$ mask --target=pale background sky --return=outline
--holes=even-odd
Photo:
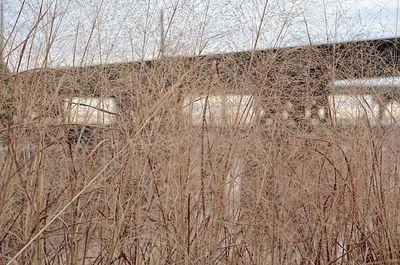
[[[166,56],[204,54],[248,50],[254,47],[256,33],[259,26],[265,0],[102,0],[4,0],[5,18],[6,55],[9,60],[9,68],[23,70],[40,67],[47,61],[47,66],[67,66],[130,61],[158,57],[160,33],[160,9],[164,9],[164,22],[166,31]],[[370,39],[397,36],[396,28],[398,0],[269,0],[266,11],[265,20],[261,28],[261,35],[257,44],[257,49],[263,49],[275,46],[291,46],[308,44],[308,32],[313,43],[322,43],[360,39]],[[39,6],[43,2],[41,15]],[[39,16],[40,21],[35,28]],[[47,50],[49,55],[45,61]],[[20,65],[18,58],[22,58]]]

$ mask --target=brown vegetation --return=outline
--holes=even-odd
[[[0,97],[2,115],[0,165],[0,264],[368,264],[397,263],[400,259],[399,131],[396,123],[388,127],[372,126],[368,119],[359,119],[356,125],[337,127],[332,114],[324,120],[318,117],[318,109],[323,106],[328,113],[328,95],[332,92],[331,81],[336,78],[370,77],[397,74],[398,58],[385,57],[371,46],[367,49],[350,45],[347,50],[327,56],[313,46],[297,49],[187,58],[179,57],[138,63],[78,68],[41,69],[18,73],[8,73],[2,77]],[[68,110],[64,106],[70,97],[113,98],[116,103],[115,122],[110,125],[86,125],[68,121]],[[210,106],[202,106],[201,121],[194,125],[192,118],[193,105],[202,100],[207,104],[215,94],[224,99],[233,94],[239,96],[251,95],[252,99],[245,108],[237,108],[235,117],[225,124],[213,122],[217,111]],[[290,114],[288,118],[281,116],[285,110]],[[311,111],[311,116],[304,115],[307,108]],[[365,93],[355,89],[349,93]],[[245,115],[253,115],[250,123]]]

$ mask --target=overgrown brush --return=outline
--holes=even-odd
[[[2,74],[0,97],[1,106],[0,201],[0,264],[373,264],[396,263],[400,260],[399,221],[399,141],[397,124],[380,126],[364,116],[352,124],[338,124],[328,97],[333,92],[330,86],[335,78],[367,77],[397,73],[396,60],[385,61],[374,47],[350,46],[340,57],[326,56],[313,46],[275,51],[256,51],[257,42],[252,52],[198,57],[175,57],[132,63],[73,68],[46,68]],[[114,110],[106,110],[100,105],[93,108],[110,116],[110,124],[83,124],[71,118],[71,111],[77,103],[72,102],[72,97],[83,98],[109,99],[118,107]],[[325,108],[325,115],[320,115],[320,108]],[[360,52],[367,53],[367,60]]]

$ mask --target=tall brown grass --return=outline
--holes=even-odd
[[[393,264],[400,261],[399,220],[399,139],[397,126],[372,126],[368,119],[359,119],[356,124],[337,126],[334,115],[328,115],[323,122],[316,114],[319,107],[328,107],[327,97],[332,91],[328,84],[338,76],[354,78],[360,67],[371,70],[361,74],[366,77],[379,73],[396,73],[396,58],[389,62],[383,60],[373,47],[363,49],[351,45],[343,57],[326,58],[311,46],[302,50],[290,49],[279,52],[256,52],[257,42],[250,53],[187,58],[176,57],[153,61],[80,68],[39,69],[23,72],[3,72],[1,85],[0,222],[0,264]],[[112,125],[85,125],[69,122],[64,100],[73,97],[113,98],[118,106]],[[217,122],[216,113],[207,105],[215,95],[225,98],[232,94],[242,96],[251,95],[253,99],[228,122]],[[203,101],[200,121],[193,122],[193,105]],[[340,60],[347,63],[338,72],[335,63]],[[311,109],[311,117],[306,117],[305,109]],[[284,111],[289,112],[289,118],[281,117]],[[247,122],[246,115],[252,115],[251,122]],[[349,93],[365,93],[355,89]]]

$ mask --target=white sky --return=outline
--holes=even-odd
[[[226,52],[252,49],[254,45],[265,0],[27,0],[21,10],[23,0],[3,0],[5,5],[5,37],[7,38],[6,53],[9,60],[9,68],[23,70],[44,66],[44,61],[50,66],[92,64],[138,60],[142,58],[150,59],[158,56],[160,31],[159,26],[159,10],[164,7],[165,29],[170,24],[166,38],[166,55],[187,55]],[[308,43],[308,33],[314,43],[390,37],[396,36],[396,20],[398,4],[396,0],[269,0],[266,11],[265,21],[262,25],[260,37],[257,44],[258,49],[276,46],[302,45]],[[40,1],[47,13],[40,15]],[[38,27],[34,27],[38,20],[41,17]],[[21,13],[18,19],[19,9]]]

